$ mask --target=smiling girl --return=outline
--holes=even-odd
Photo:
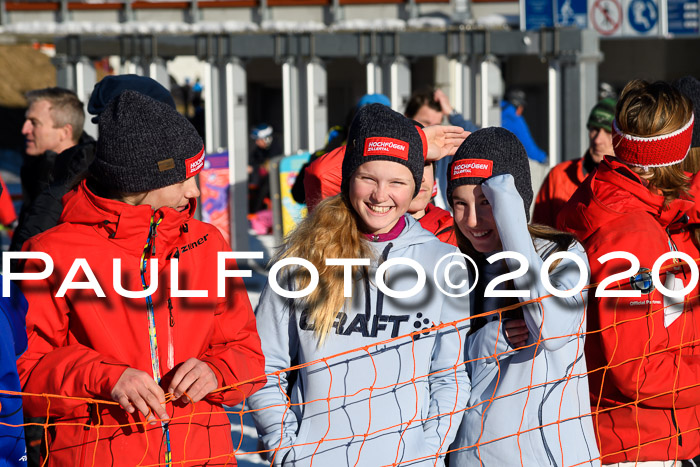
[[[447,195],[453,208],[458,247],[475,260],[479,274],[475,291],[470,295],[472,315],[485,314],[473,319],[466,347],[466,361],[472,383],[472,393],[457,437],[451,448],[450,465],[499,465],[552,466],[587,465],[598,456],[590,415],[586,364],[583,355],[583,341],[586,328],[584,294],[579,293],[567,298],[551,297],[539,277],[545,259],[557,252],[566,252],[578,260],[567,259],[555,260],[548,269],[550,283],[561,292],[571,289],[581,282],[588,284],[587,260],[583,248],[572,236],[541,226],[528,226],[530,204],[533,198],[527,155],[522,145],[512,133],[502,128],[491,127],[476,131],[460,146],[449,168]],[[522,255],[529,265],[527,273],[500,283],[491,291],[488,283],[511,271],[516,271],[521,265],[517,259],[488,259],[499,252],[512,252]],[[540,300],[507,311],[497,309],[533,299]]]
[[[412,199],[419,193],[427,147],[422,131],[409,120],[379,103],[363,107],[353,121],[343,161],[341,195],[323,200],[290,236],[276,260],[299,257],[309,261],[319,272],[320,283],[309,296],[287,300],[266,287],[255,312],[266,359],[267,385],[254,397],[249,398],[256,424],[273,465],[295,466],[316,465],[443,465],[442,456],[454,436],[469,393],[469,381],[462,362],[466,323],[431,331],[432,326],[467,318],[470,312],[462,300],[449,297],[435,288],[435,279],[445,291],[452,291],[445,281],[442,267],[432,274],[441,256],[457,252],[455,247],[442,243],[406,213]],[[382,263],[396,259],[415,261],[427,274],[426,285],[408,299],[389,296],[377,285],[376,270]],[[416,273],[411,266],[393,264],[383,276],[389,290],[406,291],[416,285]],[[354,268],[351,279],[352,298],[344,297],[344,268],[325,263],[330,258],[366,258],[368,266]],[[302,266],[276,279],[284,288],[298,290],[305,288],[311,279]],[[300,366],[292,384],[286,369],[295,364]]]

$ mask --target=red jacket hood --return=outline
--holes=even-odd
[[[88,188],[85,179],[77,188],[66,195],[63,200],[65,205],[59,223],[68,223],[88,225],[93,226],[98,233],[113,240],[120,247],[126,250],[132,250],[140,253],[143,249],[149,232],[152,216],[155,222],[162,218],[157,228],[156,247],[160,244],[171,244],[180,235],[186,224],[193,217],[196,207],[196,200],[192,199],[187,210],[181,212],[172,208],[166,207],[154,210],[148,205],[133,206],[117,200],[108,199],[97,196]],[[134,240],[143,238],[143,242]]]
[[[664,208],[664,196],[652,194],[643,183],[641,178],[622,163],[606,157],[600,164],[597,170],[586,179],[560,212],[557,219],[557,228],[574,233],[581,243],[601,227],[614,221],[622,215],[637,213],[646,213],[653,217],[664,228],[680,217],[695,205],[691,200],[675,199]]]

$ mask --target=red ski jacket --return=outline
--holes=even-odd
[[[536,197],[532,221],[535,224],[541,224],[555,227],[558,213],[585,179],[586,177],[583,172],[583,163],[586,155],[578,159],[563,162],[553,167],[546,177]]]
[[[671,225],[669,230],[673,241],[677,245],[679,250],[685,251],[694,258],[700,260],[700,255],[694,233],[695,229],[700,229],[700,210],[698,204],[700,201],[700,177],[696,174],[686,173],[691,179],[691,184],[688,194],[688,198],[694,202],[693,207],[686,211],[686,215],[679,221]]]
[[[451,214],[447,211],[438,207],[431,203],[429,203],[426,207],[424,216],[419,221],[422,227],[435,235],[440,241],[456,246],[456,238],[453,225],[453,219]]]
[[[700,453],[700,315],[697,284],[684,298],[665,297],[652,285],[641,280],[633,288],[631,279],[639,273],[646,274],[661,255],[675,249],[667,230],[668,225],[683,216],[694,204],[680,198],[663,208],[664,196],[652,194],[639,177],[620,162],[607,157],[574,194],[558,218],[558,228],[575,234],[588,251],[592,283],[598,283],[616,273],[622,274],[622,278],[608,286],[605,290],[641,290],[641,298],[595,297],[596,288],[590,290],[588,312],[588,334],[585,346],[595,427],[603,463],[691,459]],[[682,288],[690,282],[690,273],[681,264],[660,273],[660,282],[670,289]],[[627,251],[639,259],[641,270],[630,271],[630,261],[614,258],[601,264],[597,258],[613,251]],[[673,260],[662,264],[674,266]]]
[[[250,380],[263,374],[264,362],[254,317],[242,279],[226,279],[226,297],[217,298],[217,252],[231,250],[215,227],[193,219],[194,199],[185,213],[165,207],[155,211],[148,205],[133,206],[95,196],[84,183],[66,196],[61,224],[28,240],[24,250],[49,253],[56,268],[47,280],[20,282],[30,305],[27,319],[28,349],[17,363],[24,392],[93,399],[90,403],[77,399],[34,396],[25,396],[25,415],[36,417],[51,416],[48,465],[84,465],[123,466],[165,464],[162,426],[147,424],[138,412],[131,416],[120,407],[100,401],[111,401],[110,392],[128,366],[153,375],[146,299],[121,297],[113,285],[113,259],[121,260],[121,286],[127,291],[143,291],[140,274],[141,257],[149,236],[153,242],[149,257],[158,259],[158,289],[152,294],[160,369],[164,392],[179,365],[193,356],[207,363],[215,372],[220,388]],[[263,384],[265,378],[211,394],[192,406],[181,400],[166,403],[173,465],[235,464],[229,420],[222,406],[239,403]],[[62,299],[56,295],[75,259],[83,257],[106,296],[100,299],[93,290],[68,289]],[[174,258],[179,261],[178,290],[203,290],[208,297],[182,298],[170,286]],[[32,259],[25,263],[24,273],[44,270],[44,261]],[[89,277],[84,266],[72,280],[87,282]],[[226,267],[234,268],[232,259]]]
[[[10,194],[5,183],[0,176],[0,224],[7,226],[13,223],[17,218],[16,212],[14,208]]]
[[[339,194],[341,190],[342,176],[342,164],[346,146],[341,146],[313,161],[305,170],[304,181],[305,197],[308,210],[310,212],[314,209],[319,202],[326,198]]]

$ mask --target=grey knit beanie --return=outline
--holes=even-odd
[[[360,108],[351,124],[342,165],[342,178],[341,191],[347,195],[351,176],[363,163],[378,160],[384,160],[398,163],[404,165],[411,171],[415,184],[414,198],[419,192],[422,181],[425,156],[427,146],[422,131],[417,128],[415,122],[396,112],[384,105],[375,103],[366,105]]]
[[[700,81],[694,77],[690,76],[686,76],[677,80],[672,83],[672,86],[683,94],[692,101],[693,109],[695,120],[692,137],[691,148],[700,147],[700,123],[697,122],[700,117]]]
[[[533,197],[530,170],[527,154],[522,144],[513,133],[501,127],[488,127],[479,130],[468,136],[458,149],[449,166],[447,194],[450,204],[452,204],[452,194],[455,188],[462,185],[479,185],[486,179],[492,176],[504,174],[510,174],[514,177],[515,186],[522,198],[528,222],[530,218],[529,212]]]
[[[91,172],[102,184],[120,193],[132,193],[149,191],[181,182],[199,172],[204,164],[204,152],[203,143],[197,132],[190,122],[173,108],[136,91],[126,90],[110,102],[100,116],[99,123],[99,136],[97,144],[95,160],[91,167]]]

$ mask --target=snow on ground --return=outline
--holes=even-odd
[[[240,448],[236,451],[243,453],[235,455],[239,467],[248,467],[271,464],[262,459],[259,454],[247,454],[262,449],[257,443],[257,432],[251,415],[245,412],[241,414],[242,405],[227,409],[231,427],[232,438],[235,451],[240,441]],[[267,277],[264,273],[265,266],[274,252],[275,243],[273,235],[255,235],[251,229],[249,238],[250,246],[249,251],[263,251],[264,255],[263,260],[257,261],[255,265],[238,264],[241,269],[248,267],[253,271],[252,277],[244,279],[253,310],[257,304],[260,294],[267,281]]]

